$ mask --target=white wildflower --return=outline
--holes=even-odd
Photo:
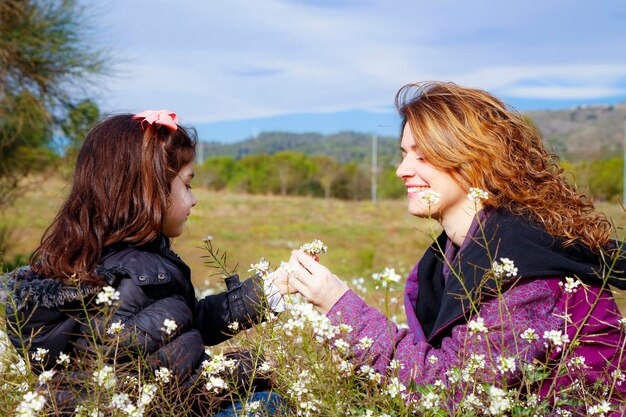
[[[261,401],[255,401],[247,403],[245,409],[249,412],[256,412],[261,406]]]
[[[114,301],[119,300],[121,294],[111,286],[105,286],[97,295],[96,300],[96,304],[103,304],[112,305]]]
[[[301,250],[308,254],[312,256],[315,255],[322,253],[327,253],[328,248],[327,247],[323,242],[317,239],[312,242],[308,243],[307,243],[301,246],[300,249]]]
[[[49,350],[44,348],[37,348],[35,352],[31,356],[34,361],[39,362],[44,362],[45,359],[49,352]]]
[[[117,393],[112,396],[111,399],[110,407],[114,409],[124,410],[130,403],[130,398],[128,394],[124,393]]]
[[[202,362],[202,373],[205,377],[209,377],[213,375],[235,367],[236,365],[236,361],[232,359],[227,359],[225,355],[221,354],[217,354],[212,357],[210,361],[206,360]]]
[[[385,268],[383,272],[377,273],[372,274],[372,278],[376,281],[380,281],[383,288],[387,287],[389,283],[397,283],[401,280],[401,276],[395,272],[395,268]]]
[[[75,408],[74,413],[75,417],[104,417],[104,413],[100,410],[96,408],[97,409],[89,409],[82,405],[80,405]]]
[[[160,367],[159,369],[155,370],[155,376],[158,382],[162,384],[166,384],[170,382],[171,376],[171,372],[168,368],[164,367]]]
[[[611,372],[611,376],[615,381],[618,386],[621,386],[624,381],[626,381],[626,374],[616,369],[617,370],[615,370]]]
[[[470,393],[463,399],[461,404],[461,408],[466,411],[479,411],[477,410],[483,411],[484,407],[479,397],[473,393]]]
[[[121,333],[121,331],[125,328],[125,324],[120,321],[115,322],[111,324],[111,325],[107,331],[107,334],[111,335],[115,335]]]
[[[351,375],[354,369],[354,365],[351,363],[347,361],[342,359],[339,364],[338,369],[340,370],[342,374],[347,376]]]
[[[208,235],[202,239],[202,242],[207,243],[212,241],[213,240],[213,236],[209,235]]]
[[[538,340],[538,336],[535,330],[531,328],[527,328],[521,335],[520,337],[530,343],[536,340]]]
[[[115,387],[117,380],[113,368],[109,365],[105,365],[103,368],[93,373],[93,380],[97,385],[106,389],[111,389]]]
[[[494,261],[492,269],[496,278],[502,278],[503,276],[512,277],[516,277],[518,274],[518,270],[515,266],[513,261],[508,258],[500,258],[500,262]]]
[[[511,407],[511,401],[506,391],[502,389],[492,386],[490,386],[489,391],[489,406],[487,410],[488,415],[500,416],[507,412]]]
[[[470,187],[469,192],[467,195],[467,199],[472,202],[476,202],[484,200],[488,200],[489,196],[488,192],[481,189],[480,188]]]
[[[565,335],[562,331],[556,330],[552,330],[548,331],[545,331],[543,337],[544,339],[548,339],[553,345],[557,347],[557,351],[561,351],[562,347],[570,341],[568,336],[565,332]],[[548,345],[548,343],[545,343],[546,348]]]
[[[266,373],[270,371],[271,369],[269,362],[264,362],[258,367],[258,371],[261,373]]]
[[[393,377],[387,385],[385,392],[392,398],[399,396],[402,392],[406,390],[406,386],[402,384],[398,378],[397,377]]]
[[[440,398],[437,394],[430,392],[422,396],[421,400],[421,404],[424,409],[431,409],[438,406],[438,405]]]
[[[55,375],[56,371],[52,370],[46,370],[48,371],[44,371],[38,376],[38,380],[41,385],[45,384]]]
[[[367,377],[370,381],[379,382],[382,380],[382,375],[376,372],[374,368],[373,368],[369,365],[362,365],[359,369],[360,372]]]
[[[500,357],[499,356],[498,361],[497,369],[503,374],[507,372],[512,373],[514,373],[516,369],[515,358],[513,357],[504,358],[506,357]]]
[[[373,343],[373,339],[370,338],[366,336],[359,340],[356,346],[359,349],[366,350],[370,348],[371,347]]]
[[[611,404],[606,400],[605,399],[602,403],[589,407],[588,407],[587,411],[589,416],[594,416],[603,417],[608,413],[611,411]]]
[[[528,395],[526,401],[526,405],[529,407],[537,407],[539,404],[540,398],[538,394],[533,393],[533,394]]]
[[[584,370],[589,368],[589,367],[586,363],[586,358],[582,356],[577,356],[570,358],[568,362],[567,363],[567,367],[572,370]]]
[[[626,317],[622,317],[622,318],[618,320],[618,323],[622,330],[625,331],[626,331]]]
[[[42,410],[45,405],[46,400],[43,395],[32,391],[28,391],[22,398],[22,400],[16,409],[16,416],[20,417],[33,416],[39,414],[38,412]]]
[[[56,361],[57,364],[62,365],[68,365],[70,362],[70,356],[62,352],[61,351]]]
[[[473,376],[478,369],[484,369],[486,365],[485,356],[484,354],[478,354],[472,353],[468,359],[464,367],[461,372],[461,379],[466,382],[468,382],[473,379]]]
[[[141,393],[138,402],[142,407],[149,405],[152,401],[157,391],[157,386],[153,384],[144,384],[141,388]]]
[[[450,369],[448,369],[445,373],[445,374],[449,382],[449,383],[453,385],[458,383],[461,379],[461,371],[458,367],[454,367]]]
[[[582,282],[578,279],[573,278],[569,277],[565,277],[565,284],[562,283],[564,282],[559,282],[559,285],[563,287],[564,285],[564,291],[568,293],[575,293],[581,283]]]
[[[270,263],[267,261],[262,257],[259,261],[259,262],[255,264],[251,264],[250,268],[247,272],[251,272],[255,275],[262,277],[264,277],[269,274]]]
[[[21,375],[26,376],[27,372],[26,364],[23,358],[19,358],[18,362],[10,364],[9,369],[12,372]]]
[[[333,344],[337,349],[338,352],[342,353],[347,352],[350,346],[345,340],[341,339],[336,339]]]
[[[393,371],[394,370],[404,369],[404,364],[403,364],[399,361],[395,359],[394,359],[392,360],[391,360],[388,366],[388,369]]]
[[[431,364],[435,364],[438,360],[439,359],[438,357],[434,355],[430,355],[428,358],[428,362]]]
[[[351,325],[342,323],[337,327],[339,327],[339,331],[345,333],[349,333],[353,331],[353,327]]]
[[[226,381],[219,377],[211,376],[208,378],[208,382],[204,385],[208,391],[212,391],[216,393],[218,393],[228,388]]]
[[[174,320],[170,319],[165,319],[163,323],[163,327],[161,328],[161,332],[162,331],[168,335],[172,335],[176,330],[178,326],[176,322]]]
[[[439,203],[441,197],[441,193],[438,192],[431,189],[427,189],[429,190],[423,190],[418,193],[418,197],[423,198],[427,202],[429,206],[435,205]]]
[[[238,331],[240,326],[239,323],[240,322],[235,321],[231,323],[228,326],[229,329],[234,332]]]
[[[484,319],[481,317],[475,317],[468,323],[468,327],[471,333],[475,334],[478,333],[485,333],[487,332],[487,328],[484,323]]]

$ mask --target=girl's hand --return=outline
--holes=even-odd
[[[289,274],[289,286],[293,288],[298,292],[321,313],[327,314],[333,306],[349,289],[347,285],[325,267],[312,258],[312,257],[301,251],[293,251],[289,264],[294,271]]]
[[[281,295],[292,294],[298,292],[290,285],[289,278],[289,271],[285,270],[285,268],[281,266],[276,271],[272,272],[270,277],[274,285],[279,291]]]

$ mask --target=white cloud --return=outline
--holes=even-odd
[[[130,2],[111,0],[111,11],[104,13],[103,28],[120,59],[118,70],[124,77],[110,81],[104,102],[106,109],[140,110],[145,108],[170,107],[192,123],[260,117],[292,113],[338,111],[356,109],[371,110],[391,107],[396,90],[405,83],[431,79],[443,79],[485,89],[510,97],[546,99],[590,99],[624,94],[626,86],[626,37],[621,29],[626,20],[620,18],[618,1],[576,5],[566,1],[510,3],[483,0],[474,2],[387,1],[329,2],[273,0],[215,2],[191,1],[177,3],[141,0]]]

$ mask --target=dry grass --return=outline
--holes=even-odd
[[[192,268],[194,281],[199,288],[204,288],[211,271],[204,266],[202,257],[205,253],[199,246],[203,237],[211,234],[214,238],[214,246],[227,251],[230,265],[239,264],[239,273],[246,276],[249,265],[263,256],[275,266],[289,258],[290,251],[305,242],[319,239],[328,245],[329,251],[321,261],[345,281],[358,276],[369,277],[371,273],[380,271],[385,267],[393,267],[402,274],[407,274],[420,257],[429,243],[430,227],[438,227],[429,221],[414,218],[407,213],[405,201],[359,202],[305,198],[218,193],[196,188],[195,192],[198,202],[191,215],[183,235],[174,241],[174,248]],[[63,199],[66,189],[60,179],[54,178],[47,181],[41,188],[26,193],[14,207],[6,210],[0,218],[0,222],[14,227],[13,241],[4,259],[11,259],[18,254],[29,255],[35,248],[42,233],[53,218]],[[625,237],[626,214],[619,204],[600,203],[597,207],[606,213],[620,230],[621,239]],[[626,303],[621,299],[622,312],[626,310]]]

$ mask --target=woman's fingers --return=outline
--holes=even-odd
[[[292,251],[292,256],[306,269],[313,275],[321,274],[329,270],[322,265],[311,256],[300,250]]]

